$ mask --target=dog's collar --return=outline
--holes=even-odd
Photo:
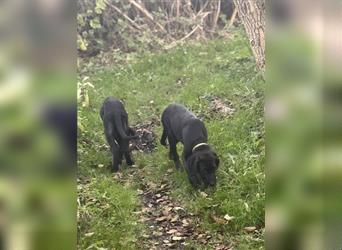
[[[206,143],[200,143],[196,145],[192,148],[192,152],[194,152],[198,147],[206,145],[208,146],[208,144]]]

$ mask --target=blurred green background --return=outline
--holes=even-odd
[[[76,186],[75,182],[76,156],[76,67],[74,30],[75,26],[74,18],[76,9],[70,1],[5,1],[0,2],[0,28],[2,32],[0,43],[0,228],[0,248],[12,250],[38,249],[74,249],[76,245]]]

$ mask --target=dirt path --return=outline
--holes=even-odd
[[[201,232],[198,228],[199,219],[192,214],[187,212],[185,209],[170,198],[170,188],[169,184],[165,183],[158,187],[152,184],[154,183],[150,183],[142,187],[140,194],[143,206],[141,217],[141,221],[147,224],[148,228],[148,234],[144,235],[146,248],[149,249],[166,249],[170,248],[177,249],[183,249],[187,243],[185,241],[189,239],[194,240],[201,244],[205,244],[212,238],[207,232]]]
[[[141,181],[137,191],[141,200],[142,205],[141,210],[136,212],[140,217],[140,222],[144,223],[147,229],[140,237],[142,244],[142,249],[152,249],[156,250],[167,249],[198,249],[191,246],[194,245],[202,248],[220,250],[229,250],[233,249],[231,245],[224,245],[220,239],[216,235],[214,239],[210,233],[204,231],[200,228],[201,220],[199,216],[189,212],[180,204],[171,197],[171,183],[168,182],[169,176],[174,170],[170,169],[165,175],[158,185],[150,181],[146,181],[142,178],[145,174],[143,169],[136,168],[129,176],[129,180],[119,174],[116,176],[124,186],[128,182],[132,183],[138,179]]]

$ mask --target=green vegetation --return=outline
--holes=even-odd
[[[81,81],[82,90],[79,108],[79,135],[78,139],[79,169],[79,224],[79,249],[136,249],[140,247],[141,236],[146,228],[135,212],[141,210],[141,202],[138,196],[137,190],[142,182],[153,182],[158,186],[165,180],[164,176],[168,169],[174,169],[173,163],[168,158],[167,150],[159,144],[161,125],[156,126],[154,131],[157,135],[157,146],[154,152],[150,154],[132,152],[137,166],[131,169],[124,164],[120,171],[121,178],[117,178],[106,168],[112,158],[106,147],[99,111],[102,101],[108,96],[114,96],[123,100],[128,113],[131,125],[152,121],[159,121],[161,113],[170,102],[182,103],[200,117],[203,117],[209,133],[209,142],[219,155],[221,162],[218,172],[218,185],[215,192],[206,190],[207,196],[192,189],[184,172],[173,171],[168,181],[171,185],[171,196],[190,212],[202,218],[201,227],[212,234],[214,239],[219,233],[237,249],[263,249],[265,188],[264,162],[265,158],[264,129],[264,90],[265,84],[255,68],[255,63],[250,51],[248,42],[242,32],[236,31],[231,39],[211,41],[205,44],[191,44],[175,47],[174,49],[156,54],[142,54],[128,64],[105,67],[90,74],[88,79]],[[224,115],[211,109],[213,96],[225,101],[232,110],[232,114]],[[257,227],[255,233],[249,233],[243,228],[253,226]],[[235,218],[224,222],[225,214]],[[140,179],[134,175],[139,172]],[[90,82],[94,87],[85,83]]]

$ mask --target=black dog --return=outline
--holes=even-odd
[[[135,165],[131,157],[129,150],[129,140],[137,138],[133,129],[129,127],[128,122],[128,115],[121,101],[113,97],[109,97],[105,99],[105,100],[101,108],[100,113],[101,118],[103,122],[104,127],[104,131],[107,142],[109,143],[113,158],[111,171],[115,172],[119,170],[119,166],[122,162],[123,155],[125,156],[126,162],[128,166]]]
[[[200,120],[183,106],[178,104],[170,104],[164,111],[162,115],[163,133],[160,142],[162,145],[166,146],[166,139],[167,137],[170,147],[170,151],[169,156],[174,162],[177,169],[181,169],[181,165],[176,146],[178,142],[182,142],[184,146],[183,158],[190,183],[196,188],[201,186],[203,184],[204,188],[216,185],[216,177],[215,172],[219,165],[219,159],[217,155],[210,147],[207,143],[207,131],[202,121]]]

